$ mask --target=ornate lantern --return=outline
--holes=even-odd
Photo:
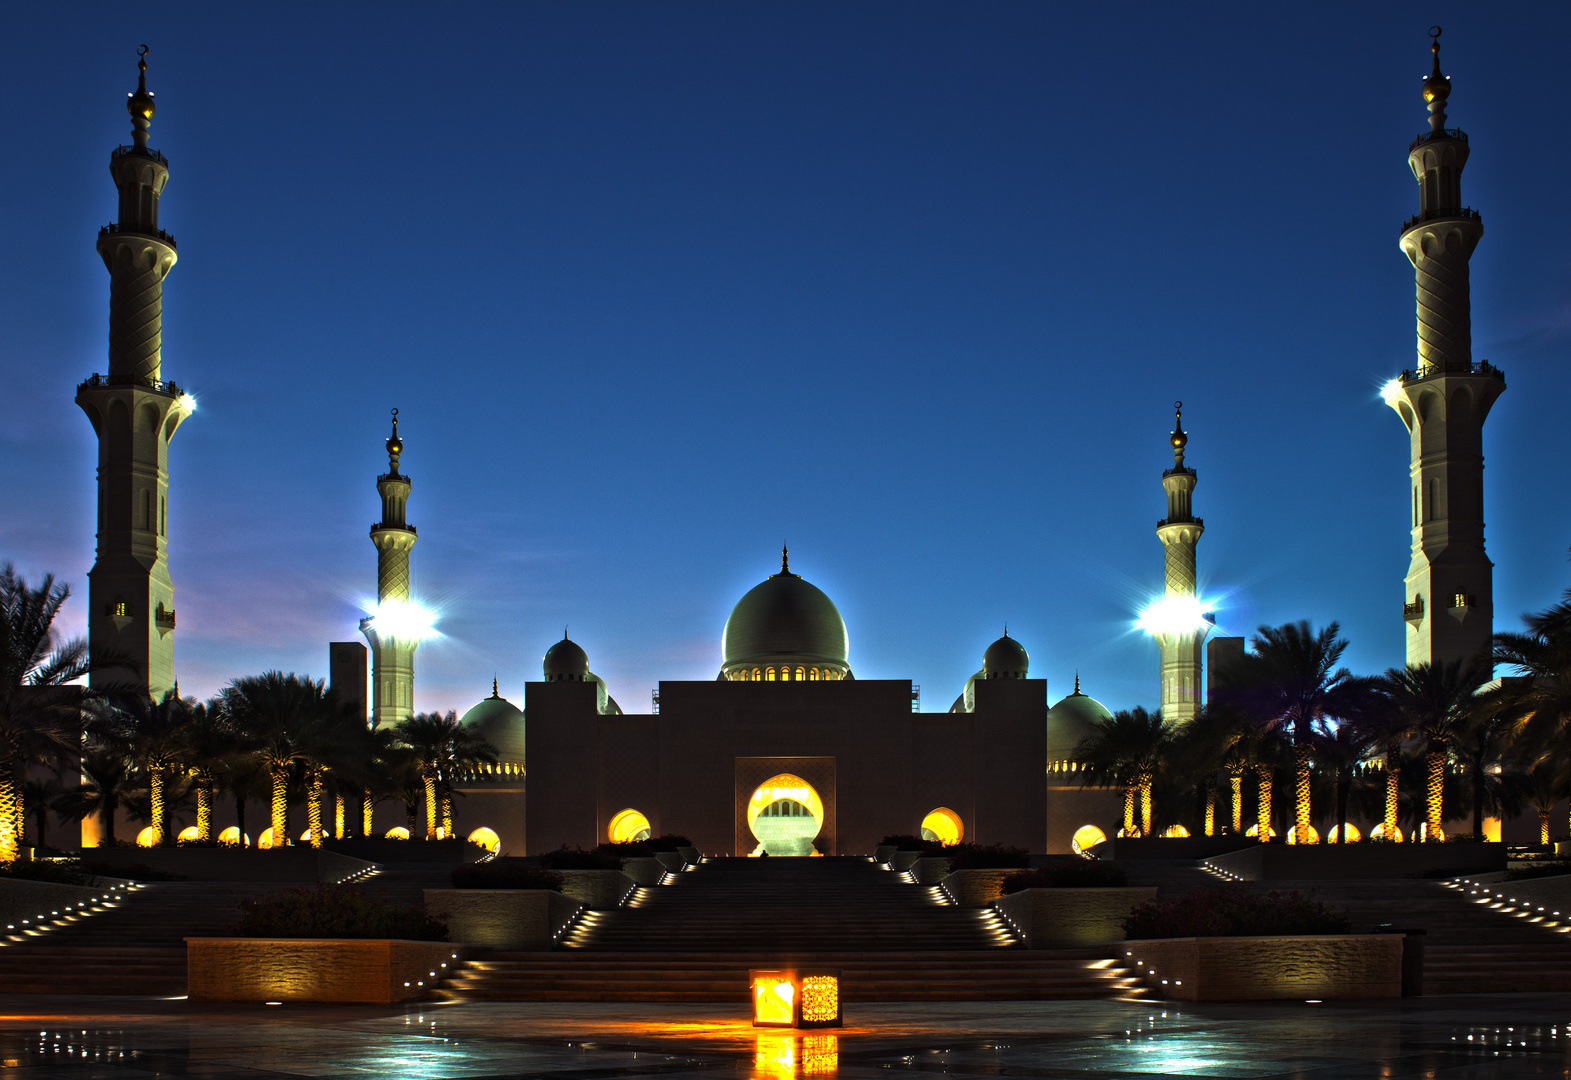
[[[753,1005],[753,1023],[754,1027],[821,1028],[842,1026],[839,1004],[839,972],[818,970],[751,970],[750,975]]]

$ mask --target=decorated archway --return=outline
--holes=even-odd
[[[778,856],[809,856],[818,854],[812,845],[824,823],[824,804],[814,786],[795,774],[781,773],[765,781],[754,790],[746,805],[746,822],[758,844],[751,854]]]
[[[607,828],[607,839],[612,843],[625,843],[649,839],[652,835],[650,824],[646,816],[635,809],[627,808],[614,815]]]
[[[936,841],[946,846],[959,843],[964,835],[964,825],[958,814],[946,807],[939,807],[928,813],[921,823],[921,835],[924,840]]]

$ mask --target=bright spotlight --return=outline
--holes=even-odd
[[[1391,405],[1402,396],[1402,383],[1400,379],[1394,378],[1387,381],[1382,387],[1380,393],[1386,404]]]
[[[1203,602],[1196,596],[1170,595],[1150,603],[1141,611],[1138,623],[1141,629],[1154,636],[1181,635],[1207,632],[1214,626],[1214,617],[1206,611]]]
[[[188,412],[193,413],[197,410],[197,400],[189,393],[182,393],[179,398],[180,403]]]
[[[415,603],[395,600],[371,606],[370,612],[361,624],[362,630],[372,630],[380,637],[412,641],[419,641],[435,634],[436,613]]]

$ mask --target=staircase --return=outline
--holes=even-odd
[[[1137,983],[1112,961],[1108,950],[1024,951],[993,910],[956,907],[938,887],[920,885],[869,860],[844,858],[719,858],[667,878],[661,886],[637,888],[616,911],[584,913],[553,953],[491,953],[466,963],[444,990],[454,1000],[748,1001],[748,969],[808,964],[840,971],[845,1000],[1041,1000],[1138,996]]]

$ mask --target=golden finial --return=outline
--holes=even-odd
[[[493,692],[491,696],[495,700],[500,697],[499,693],[498,680],[494,675],[493,680]]]
[[[780,572],[775,576],[779,577],[792,576],[798,576],[791,573],[789,567],[788,548],[783,542],[782,551],[782,564]]]
[[[138,50],[139,83],[136,92],[128,96],[127,108],[134,125],[133,137],[137,146],[142,149],[146,148],[148,128],[155,112],[155,106],[152,94],[146,90],[145,75],[147,67],[145,57],[149,47],[143,43]]]
[[[1433,57],[1432,72],[1423,84],[1422,96],[1430,112],[1430,121],[1432,133],[1439,134],[1444,132],[1446,119],[1445,104],[1451,89],[1449,79],[1442,73],[1439,60],[1441,27],[1437,25],[1429,28],[1429,35],[1432,40],[1431,52]]]
[[[1175,428],[1170,437],[1170,443],[1174,451],[1175,467],[1182,466],[1184,450],[1187,444],[1187,435],[1182,428],[1182,401],[1174,401],[1175,415]]]
[[[1076,670],[1074,677],[1074,687],[1071,696],[1084,696],[1080,688],[1080,682],[1078,674]]]
[[[386,442],[386,446],[390,462],[390,473],[394,476],[398,475],[398,469],[403,443],[398,434],[398,408],[392,408],[392,433]]]

